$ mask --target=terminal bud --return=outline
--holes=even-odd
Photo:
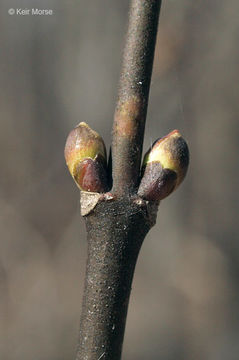
[[[65,155],[66,163],[72,176],[80,190],[94,192],[102,193],[108,190],[107,177],[107,173],[106,169],[107,165],[106,156],[106,152],[104,142],[100,135],[89,127],[86,123],[82,122],[72,130],[68,136],[65,147]]]
[[[145,155],[142,168],[142,177],[138,192],[138,195],[147,200],[152,201],[159,201],[165,198],[177,188],[183,180],[186,174],[189,162],[189,150],[186,142],[182,137],[178,130],[174,130],[164,137],[156,141]]]

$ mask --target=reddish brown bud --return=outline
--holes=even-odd
[[[144,158],[142,170],[143,177],[137,194],[147,200],[156,201],[162,200],[176,189],[185,177],[187,171],[189,160],[189,152],[188,147],[185,141],[177,130],[174,130],[166,136],[156,141],[151,149],[146,154]]]
[[[107,183],[106,172],[102,162],[88,158],[84,160],[80,162],[76,168],[75,174],[75,180],[82,190],[86,191],[104,193],[107,189]]]
[[[74,129],[70,133],[67,139],[65,147],[65,157],[67,165],[71,174],[79,188],[84,191],[97,192],[104,192],[108,190],[106,167],[106,152],[103,140],[100,135],[91,129],[87,124],[82,122]]]

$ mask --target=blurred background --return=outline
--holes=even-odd
[[[0,147],[1,176],[0,187],[0,360],[73,360],[77,342],[86,258],[86,233],[79,209],[79,193],[66,168],[63,153],[67,133],[79,122],[85,121],[102,135],[109,149],[111,130],[129,4],[129,0],[68,0],[0,0],[0,110],[1,114]],[[123,356],[123,360],[237,360],[239,351],[239,283],[238,200],[239,100],[239,47],[239,2],[235,0],[182,1],[166,0],[162,5],[145,137],[145,151],[156,138],[176,128],[180,130],[190,146],[191,162],[187,178],[177,192],[161,202],[157,224],[146,238],[139,257],[133,285],[126,330]],[[8,15],[8,9],[33,8],[54,10],[52,16]]]

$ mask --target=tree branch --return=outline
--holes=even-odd
[[[97,360],[101,357],[105,360],[120,360],[127,313],[132,281],[137,258],[143,241],[148,231],[154,224],[156,219],[157,207],[151,204],[150,206],[145,202],[139,203],[127,199],[99,203],[93,212],[86,217],[86,222],[88,245],[88,256],[84,294],[81,319],[80,334],[77,357],[77,360]],[[151,217],[147,216],[150,212]]]
[[[145,123],[158,20],[161,0],[132,0],[131,5],[129,25],[123,59],[123,66],[119,89],[119,96],[116,108],[113,129],[112,154],[113,176],[113,188],[111,193],[101,194],[92,189],[101,189],[101,178],[98,173],[100,160],[104,155],[101,138],[84,123],[79,124],[68,137],[65,153],[67,164],[74,179],[83,192],[81,199],[86,222],[88,246],[88,257],[80,329],[80,335],[77,354],[77,360],[120,360],[129,299],[134,270],[141,245],[149,229],[155,224],[157,212],[158,201],[152,202],[143,199],[136,195],[136,191],[138,184]]]
[[[65,148],[65,159],[70,172],[81,192],[81,212],[86,222],[88,246],[88,255],[77,356],[77,360],[120,360],[132,280],[137,259],[142,243],[148,231],[155,224],[159,202],[174,191],[184,179],[188,168],[189,154],[187,145],[177,129],[157,140],[152,147],[145,155],[142,168],[142,177],[140,182],[140,164],[154,52],[161,0],[131,0],[130,16],[119,89],[119,94],[113,126],[112,157],[113,187],[110,193],[111,181],[110,165],[107,170],[106,152],[103,139],[85,123],[81,123],[69,133]]]
[[[113,192],[122,195],[128,193],[134,193],[138,185],[142,150],[150,84],[157,31],[158,20],[161,4],[161,0],[132,0],[129,18],[129,24],[123,58],[122,71],[120,80],[118,100],[115,113],[113,129],[112,154],[113,168]]]

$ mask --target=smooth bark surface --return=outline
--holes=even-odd
[[[125,198],[124,199],[108,202],[100,202],[92,213],[86,217],[86,224],[88,236],[88,256],[82,314],[81,321],[81,329],[77,360],[87,360],[85,359],[98,360],[102,355],[102,359],[120,360],[122,347],[127,312],[132,280],[137,259],[140,248],[145,237],[150,228],[154,225],[156,218],[157,206],[145,202],[138,198],[133,199]]]
[[[113,170],[113,191],[121,195],[134,192],[138,185],[142,150],[150,84],[157,31],[158,20],[161,2],[160,0],[132,0],[129,18],[129,24],[123,58],[122,70],[119,87],[118,100],[116,108],[113,129],[112,154]]]
[[[130,292],[136,262],[141,245],[148,231],[155,224],[158,202],[146,202],[136,195],[140,177],[140,167],[145,123],[155,44],[161,0],[132,0],[121,75],[118,100],[116,108],[113,129],[112,152],[112,164],[113,188],[107,196],[97,200],[98,202],[85,217],[88,239],[88,256],[80,332],[80,336],[77,354],[77,360],[120,360]],[[82,201],[82,208],[89,206],[86,192]]]

